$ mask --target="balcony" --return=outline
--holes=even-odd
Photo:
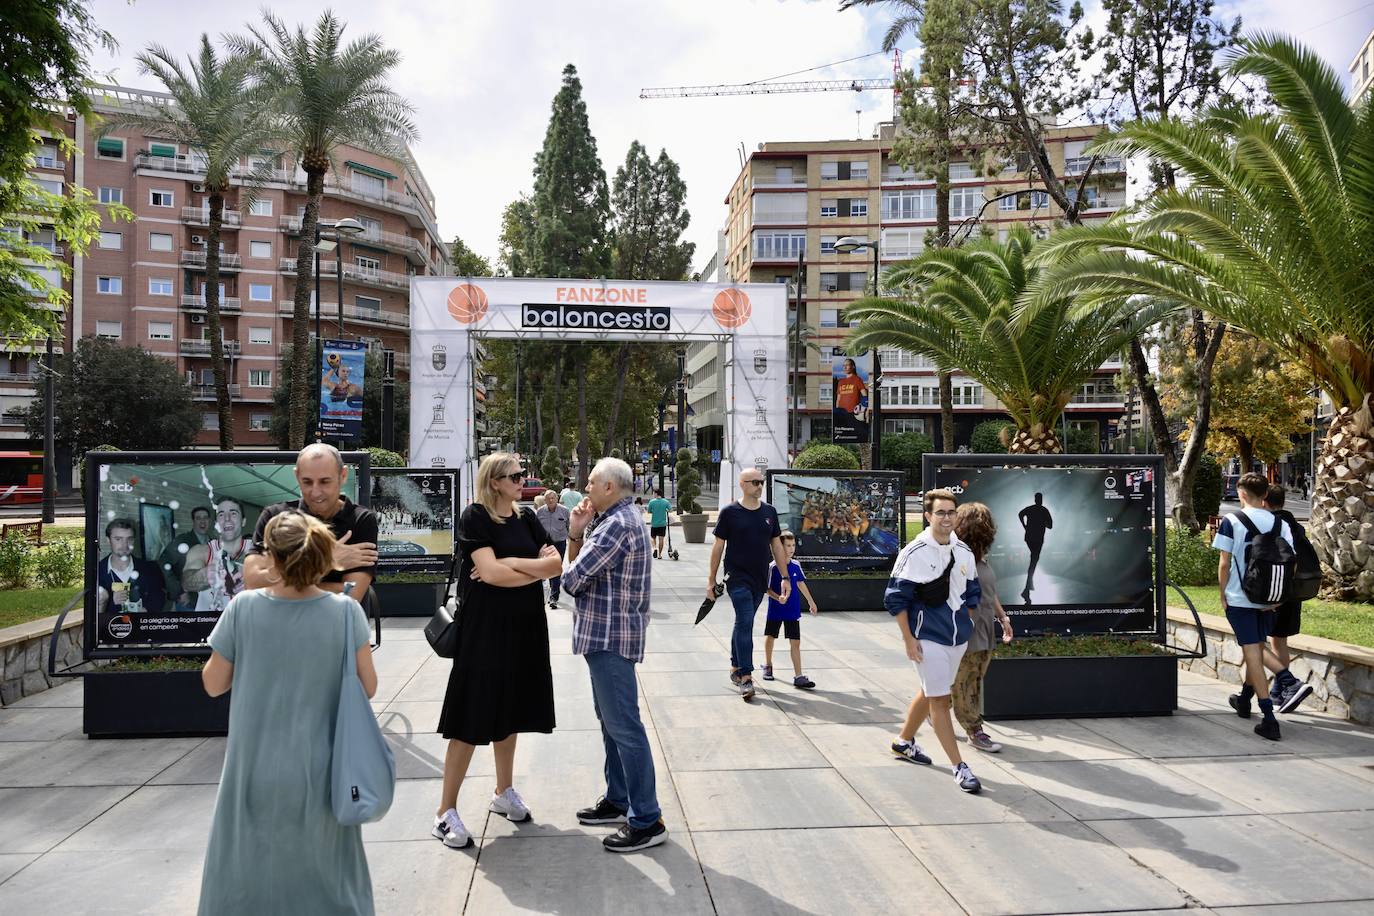
[[[205,270],[206,266],[207,254],[205,250],[195,250],[183,249],[181,252],[180,263],[184,266]],[[233,253],[221,253],[219,260],[220,270],[239,270],[241,266],[241,255]]]
[[[211,384],[192,384],[192,393],[193,399],[201,401],[212,401],[216,400],[216,393],[215,386],[212,382]],[[240,398],[241,386],[238,384],[230,384],[228,393],[231,400]]]
[[[1069,403],[1079,405],[1091,405],[1124,407],[1124,396],[1121,392],[1109,391],[1099,391],[1087,393],[1079,392],[1072,397]]]
[[[184,356],[210,356],[210,340],[182,339],[179,344],[179,352]],[[237,341],[224,341],[224,351],[226,355],[239,355],[241,351],[241,344]]]
[[[184,155],[170,156],[154,155],[147,151],[134,154],[134,169],[146,169],[163,172],[170,172],[185,175],[206,175],[207,160],[201,156],[188,156]]]
[[[181,299],[181,308],[189,311],[206,311],[205,295],[182,294]],[[221,296],[219,307],[221,312],[241,312],[241,299],[237,297],[227,297]]]
[[[1113,174],[1125,172],[1125,159],[1117,157],[1104,157],[1099,159],[1093,169],[1094,174]],[[1064,172],[1066,176],[1081,175],[1087,171],[1088,166],[1094,157],[1088,156],[1066,158]]]
[[[410,324],[408,313],[358,307],[344,304],[344,320],[408,330]],[[337,330],[338,312],[338,302],[324,302],[320,315],[323,325],[331,325]],[[285,318],[292,318],[294,314],[294,302],[287,300],[278,301],[278,314]],[[308,315],[313,320],[315,316],[313,308]],[[400,354],[397,354],[397,367],[400,368]]]
[[[26,385],[36,385],[42,380],[41,376],[34,374],[20,373],[0,372],[0,386]]]
[[[181,211],[181,221],[189,225],[204,226],[209,226],[209,207],[183,207]],[[238,228],[241,224],[241,211],[225,208],[223,212],[222,225],[227,228]]]

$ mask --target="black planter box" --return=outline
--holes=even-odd
[[[201,737],[226,735],[228,730],[230,702],[229,693],[212,699],[204,691],[199,670],[119,672],[101,672],[97,670],[83,676],[84,701],[83,731],[92,738],[143,737]]]
[[[984,716],[990,720],[1040,718],[1141,716],[1170,715],[1177,706],[1177,659],[1170,655],[1098,657],[994,657],[986,675],[983,694]]]
[[[378,582],[373,585],[381,606],[381,615],[389,617],[432,617],[437,607],[444,602],[445,583],[396,583]]]
[[[883,610],[883,597],[887,584],[888,578],[827,578],[818,576],[806,579],[806,584],[821,611]]]

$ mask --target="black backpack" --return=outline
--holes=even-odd
[[[1292,534],[1296,556],[1296,566],[1293,576],[1293,590],[1289,600],[1305,601],[1317,598],[1322,584],[1322,573],[1319,558],[1304,529],[1286,509],[1274,512],[1276,518],[1287,523]]]
[[[1294,576],[1297,565],[1297,557],[1293,548],[1281,536],[1281,520],[1276,517],[1269,531],[1261,533],[1243,511],[1233,515],[1247,531],[1242,554],[1245,559],[1245,570],[1241,580],[1242,591],[1249,600],[1265,607],[1281,604],[1294,597]]]

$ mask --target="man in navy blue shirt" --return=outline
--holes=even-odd
[[[787,556],[781,540],[781,529],[775,508],[762,502],[765,479],[762,471],[752,467],[745,469],[738,478],[742,492],[740,499],[721,509],[713,532],[714,540],[709,564],[707,596],[714,601],[717,575],[723,555],[727,580],[726,588],[735,611],[735,624],[731,640],[732,683],[739,687],[742,698],[749,702],[755,695],[752,673],[753,626],[755,614],[767,591],[770,560],[781,569],[787,569]],[[790,579],[781,582],[780,600],[786,603],[791,591]]]

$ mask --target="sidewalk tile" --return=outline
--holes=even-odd
[[[675,781],[692,831],[715,830],[749,830],[771,828],[812,828],[881,825],[881,819],[864,800],[832,769],[790,769],[786,770],[748,770],[681,772],[675,774]]]
[[[0,789],[0,853],[42,853],[48,851],[74,832],[79,830],[135,790],[134,786],[102,786],[98,787],[68,787]]]
[[[748,725],[729,727],[675,728],[658,728],[657,735],[662,744],[667,762],[674,772],[701,770],[761,769],[824,767],[828,765],[825,758],[797,727],[789,725],[775,726]]]
[[[721,696],[651,697],[644,700],[652,713],[654,725],[656,729],[701,728],[723,726],[784,726],[788,724],[787,718],[773,701],[760,692],[753,701],[746,701],[736,694]]]
[[[476,864],[476,847],[457,851],[432,838],[423,841],[385,842],[368,842],[365,849],[373,887],[374,903],[378,914],[461,913]]]
[[[1374,809],[1374,786],[1353,776],[1331,770],[1314,761],[1298,758],[1267,757],[1263,758],[1209,758],[1162,761],[1164,767],[1245,805],[1257,812],[1268,814]]]
[[[0,885],[0,913],[28,916],[70,916],[74,913],[90,916],[110,914],[193,914],[198,902],[204,855],[203,850],[134,850],[112,855],[93,855],[89,852],[48,852]]]
[[[1273,818],[1280,823],[1369,866],[1374,866],[1374,810],[1313,813],[1278,815]]]
[[[1186,817],[1250,813],[1253,809],[1223,796],[1156,762],[1136,760],[1068,761],[1037,763],[1006,762],[1008,770],[1022,782],[1079,819]]]
[[[205,740],[200,738],[168,739],[75,740],[23,743],[24,751],[7,759],[0,757],[0,787],[108,785],[142,784],[190,752]]]
[[[142,787],[125,798],[57,846],[57,852],[80,852],[118,854],[133,850],[204,850],[208,841],[218,790],[218,785],[167,785]]]
[[[1072,817],[1062,809],[982,758],[967,761],[984,786],[978,795],[970,795],[959,790],[948,767],[936,751],[938,763],[931,766],[906,765],[902,766],[842,767],[837,772],[890,826],[1019,822],[1024,821],[1071,821]]]

